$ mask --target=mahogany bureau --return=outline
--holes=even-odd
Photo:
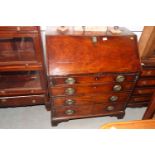
[[[40,32],[40,28],[37,26],[0,26],[0,107],[10,107],[23,106],[34,105],[45,104],[47,101],[47,83],[43,55],[41,37]]]
[[[103,32],[90,31],[92,32],[69,30],[61,33],[55,28],[49,28],[46,34],[46,43],[48,66],[48,77],[50,98],[51,110],[51,118],[53,126],[63,121],[67,121],[71,119],[104,116],[116,116],[121,119],[125,113],[125,109],[135,86],[141,69],[137,46],[137,36],[124,28],[120,28],[121,32],[120,34],[113,34],[111,31]]]

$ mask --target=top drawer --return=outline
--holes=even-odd
[[[0,31],[33,31],[38,30],[38,26],[0,26]]]
[[[68,76],[60,77],[56,76],[54,77],[50,77],[50,84],[53,85],[62,85],[66,84],[68,85],[77,84],[94,83],[101,83],[116,82],[121,83],[127,81],[134,81],[135,79],[135,74],[107,74],[105,75],[100,75],[102,76],[94,75],[90,75],[74,76]]]

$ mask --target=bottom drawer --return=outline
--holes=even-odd
[[[149,102],[129,102],[127,106],[128,107],[133,108],[144,107],[148,106]]]
[[[117,113],[119,111],[123,111],[124,110],[124,106],[125,106],[123,102],[122,104],[120,103],[118,104],[108,104],[110,105],[98,104],[94,105],[93,112],[94,115],[98,114],[96,115],[100,114],[101,116],[102,114],[107,115],[114,114],[112,113]]]
[[[0,107],[10,107],[23,106],[34,105],[45,104],[45,95],[33,95],[29,96],[22,96],[6,97],[0,97]]]
[[[77,118],[83,116],[91,115],[93,107],[92,105],[88,106],[89,105],[84,105],[82,106],[67,106],[56,108],[54,109],[53,107],[52,113],[53,117],[69,118]]]
[[[95,116],[108,115],[117,113],[119,111],[123,111],[124,109],[124,103],[120,104],[121,103],[117,104],[110,104],[106,103],[108,104],[98,104],[90,105],[74,106],[68,106],[53,108],[52,112],[52,116],[55,118],[63,119],[67,118],[66,119],[78,118],[83,117],[90,117]]]
[[[138,107],[143,107],[147,106],[150,101],[152,97],[152,94],[141,94],[139,95],[133,95],[128,103],[127,107],[135,108]]]
[[[141,95],[137,96],[132,96],[129,102],[131,103],[136,102],[149,102],[151,99],[152,95],[140,96]]]

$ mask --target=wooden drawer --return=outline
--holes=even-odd
[[[112,92],[110,91],[116,92],[114,91],[114,87],[115,89],[116,87],[120,89],[121,90],[115,91],[118,92],[125,91],[129,91],[133,89],[134,83],[127,82],[120,85],[121,84],[101,84],[85,85],[73,85],[69,87],[70,86],[65,86],[61,87],[57,86],[58,87],[51,87],[50,90],[51,95],[54,96],[61,95],[59,96],[70,95],[76,95],[93,94],[99,93],[101,94],[107,92]]]
[[[71,106],[73,107],[67,106],[57,108],[53,108],[52,111],[52,116],[55,117],[59,117],[60,119],[67,118],[71,119],[73,118],[77,118],[83,116],[83,117],[88,115],[90,116],[92,112],[93,106],[91,105],[85,105],[81,106]]]
[[[23,71],[19,72],[1,72],[0,75],[0,96],[18,95],[26,94],[28,93],[30,94],[41,93],[43,88],[42,89],[41,82],[39,72],[35,71]]]
[[[94,105],[92,113],[95,115],[104,114],[102,115],[117,113],[119,111],[124,111],[125,105],[124,103],[118,103],[120,104],[115,103],[117,104],[96,104]]]
[[[129,102],[127,106],[128,107],[133,108],[144,107],[148,106],[149,102],[131,102],[133,103]]]
[[[10,106],[12,107],[21,106],[36,105],[41,104],[45,104],[45,95],[32,95],[30,96],[22,96],[6,97],[0,97],[0,107],[6,107]]]
[[[57,97],[53,97],[52,100],[52,105],[55,106],[64,106],[81,105],[89,105],[99,103],[105,103],[110,102],[108,103],[122,102],[126,102],[129,97],[130,94],[128,93],[110,93],[108,94],[99,95],[85,96],[87,95],[83,96],[79,96]]]
[[[129,102],[131,103],[134,102],[132,103],[137,102],[149,102],[151,99],[152,95],[146,95],[140,96],[141,95],[137,96],[132,96]]]
[[[142,78],[137,82],[137,86],[141,86],[139,87],[144,86],[155,86],[155,78]]]
[[[38,30],[38,26],[0,26],[0,31],[32,31]],[[0,32],[0,33],[1,33],[2,32]]]
[[[133,74],[127,74],[129,75],[123,74],[105,74],[101,75],[90,75],[72,76],[56,77],[50,77],[50,81],[51,85],[56,85],[73,84],[77,84],[94,83],[102,83],[117,82],[121,83],[127,81],[134,81],[135,79],[135,75]]]
[[[100,104],[90,105],[74,106],[70,106],[72,107],[67,106],[56,108],[55,107],[52,111],[52,115],[54,118],[59,117],[56,119],[68,119],[66,118],[70,119],[84,117],[98,116],[103,115],[107,115],[114,114],[120,111],[123,111],[124,109],[124,104],[113,104],[111,105],[107,103],[105,104]]]
[[[134,91],[134,95],[144,95],[151,94],[155,92],[155,87],[149,87],[145,88],[136,88]]]
[[[141,74],[142,78],[144,76],[155,76],[155,69],[143,69]]]

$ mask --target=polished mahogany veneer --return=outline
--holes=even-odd
[[[77,76],[79,75],[74,76],[76,75],[71,75],[70,78],[74,79],[74,84],[80,84],[91,83],[89,84],[96,83],[106,83],[117,82],[118,74],[119,73],[115,74],[114,73],[112,74],[107,74],[109,73],[105,74],[101,73],[100,74],[96,74],[82,75],[84,74]],[[66,84],[67,80],[68,80],[68,76],[52,76],[48,79],[50,80],[50,84],[51,86],[54,85],[54,86]],[[131,82],[135,80],[135,74],[125,74],[124,77],[125,77],[124,81],[129,82]],[[123,75],[122,72],[121,75]]]
[[[138,52],[137,43],[137,37],[128,30],[124,28],[120,28],[121,32],[120,34],[114,34],[108,31],[106,32],[97,32],[93,31],[89,32],[81,31],[75,31],[71,28],[64,32],[60,32],[52,27],[46,32],[46,46],[47,52],[48,72],[48,76],[50,99],[52,118],[52,125],[56,125],[60,122],[72,119],[90,117],[105,116],[109,115],[121,118],[124,116],[126,106],[134,89],[136,83],[141,69]]]
[[[35,32],[34,31],[38,32],[40,30],[39,26],[0,26],[0,31],[3,31],[0,33],[6,33],[6,31],[9,31],[11,33],[10,31],[16,31],[14,33],[16,32],[20,32],[18,33],[25,31],[31,32],[31,31]]]
[[[134,83],[126,83],[119,85],[121,84],[114,83],[110,83],[108,84],[95,84],[87,85],[89,84],[81,85],[77,85],[67,86],[69,85],[64,86],[54,87],[50,88],[50,93],[55,96],[74,95],[74,94],[78,95],[91,94],[101,93],[102,94],[108,92],[114,92],[131,91],[133,89]],[[116,86],[120,87],[121,90],[114,90]],[[75,91],[73,93],[69,93],[69,90]]]
[[[47,84],[45,68],[43,54],[41,38],[40,29],[38,26],[0,26],[0,107],[8,107],[25,106],[29,105],[46,104],[48,95],[47,88]]]
[[[152,96],[155,91],[155,68],[154,66],[150,66],[146,65],[143,63],[142,67],[142,71],[136,85],[135,89],[131,98],[128,104],[129,107],[139,107],[148,106],[148,105],[151,101]]]
[[[123,92],[125,93],[105,93],[101,95],[102,94],[95,94],[91,95],[89,94],[88,96],[84,95],[78,96],[79,95],[73,96],[65,96],[59,97],[59,96],[51,98],[53,105],[53,106],[58,107],[56,106],[60,107],[58,106],[80,105],[88,104],[89,105],[96,103],[101,103],[99,104],[106,103],[114,103],[114,104],[118,102],[123,102],[127,101],[129,95],[129,91],[128,93],[126,92],[127,93]]]
[[[54,36],[47,35],[47,51],[51,51],[51,53],[48,52],[48,63],[49,67],[48,69],[49,75],[66,75],[71,74],[94,73],[98,73],[103,71],[106,72],[136,72],[138,71],[140,66],[138,61],[137,63],[138,56],[137,49],[136,35],[122,36],[120,37],[116,36],[105,36],[108,40],[103,40],[104,36],[96,36],[97,42],[93,44],[92,37],[94,36],[84,36],[86,35],[80,36],[68,36],[64,35]],[[131,59],[126,59],[127,57]],[[113,64],[114,65],[109,65],[109,64]]]
[[[0,97],[0,107],[13,107],[22,106],[37,105],[41,104],[39,105],[46,104],[44,103],[48,101],[46,101],[46,96],[44,95],[29,95],[29,94],[26,96],[16,96],[10,97],[12,96],[6,97]]]
[[[43,54],[42,49],[41,36],[39,27],[15,27],[10,27],[6,26],[8,27],[0,27],[0,71],[7,71],[16,70],[21,71],[26,69],[27,70],[41,70],[43,66]]]

